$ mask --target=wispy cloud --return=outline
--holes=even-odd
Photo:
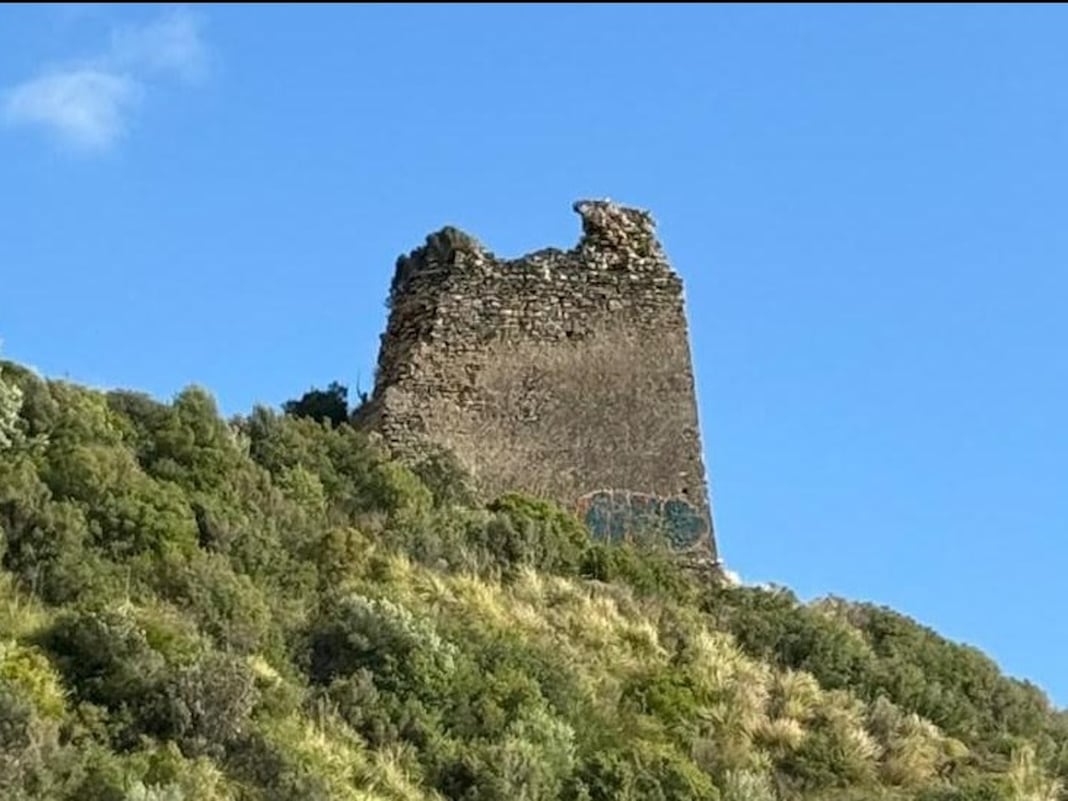
[[[2,118],[8,126],[38,126],[59,137],[62,141],[83,151],[102,151],[114,145],[127,130],[129,116],[156,81],[173,78],[189,83],[201,81],[206,76],[208,63],[207,51],[200,35],[198,20],[186,11],[178,10],[143,25],[118,27],[112,31],[108,48],[102,53],[65,66],[54,66],[7,90],[3,99]]]
[[[50,129],[72,144],[85,149],[104,149],[114,142],[123,134],[125,116],[141,94],[139,85],[129,77],[87,68],[62,71],[43,75],[20,84],[10,92],[5,105],[5,117],[11,123],[37,125]]]
[[[111,39],[111,55],[115,63],[141,70],[174,75],[192,83],[205,77],[208,59],[206,48],[201,38],[197,19],[183,9],[143,26],[127,26],[113,31]]]

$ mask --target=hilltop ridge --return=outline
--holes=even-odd
[[[885,608],[833,599],[803,605],[788,591],[698,583],[660,541],[597,542],[579,517],[557,504],[513,492],[478,502],[463,471],[439,451],[407,466],[393,460],[336,408],[340,393],[310,394],[281,411],[260,407],[231,420],[220,419],[211,394],[191,386],[167,404],[135,391],[99,392],[0,362],[0,798],[68,801],[289,801],[293,799],[524,799],[576,801],[846,801],[1057,801],[1068,773],[1068,720],[1035,686],[1005,677],[990,659]]]

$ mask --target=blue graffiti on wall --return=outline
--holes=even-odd
[[[708,538],[710,531],[708,514],[685,498],[664,498],[654,495],[623,490],[602,490],[585,495],[578,501],[579,513],[595,537],[612,542],[621,542],[642,534],[661,534],[675,550],[686,550],[692,548]]]

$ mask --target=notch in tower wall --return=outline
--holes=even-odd
[[[544,249],[513,260],[501,260],[469,235],[450,226],[428,236],[424,244],[398,259],[391,287],[387,329],[382,338],[373,396],[361,416],[401,458],[428,443],[450,448],[472,474],[480,490],[489,496],[513,489],[552,498],[579,511],[596,536],[618,541],[655,528],[677,551],[699,561],[716,563],[716,546],[702,453],[690,346],[681,279],[667,262],[650,213],[604,200],[582,200],[572,206],[582,219],[582,235],[572,250]]]

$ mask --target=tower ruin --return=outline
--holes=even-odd
[[[602,201],[579,201],[572,206],[582,219],[582,236],[572,250],[545,249],[511,260],[500,260],[469,235],[449,226],[427,237],[425,244],[398,259],[389,296],[389,320],[381,343],[374,392],[360,416],[401,456],[429,442],[452,450],[488,496],[513,489],[555,499],[580,512],[596,536],[619,540],[651,528],[662,534],[676,551],[704,562],[716,562],[716,548],[702,453],[682,281],[667,262],[649,212]]]

